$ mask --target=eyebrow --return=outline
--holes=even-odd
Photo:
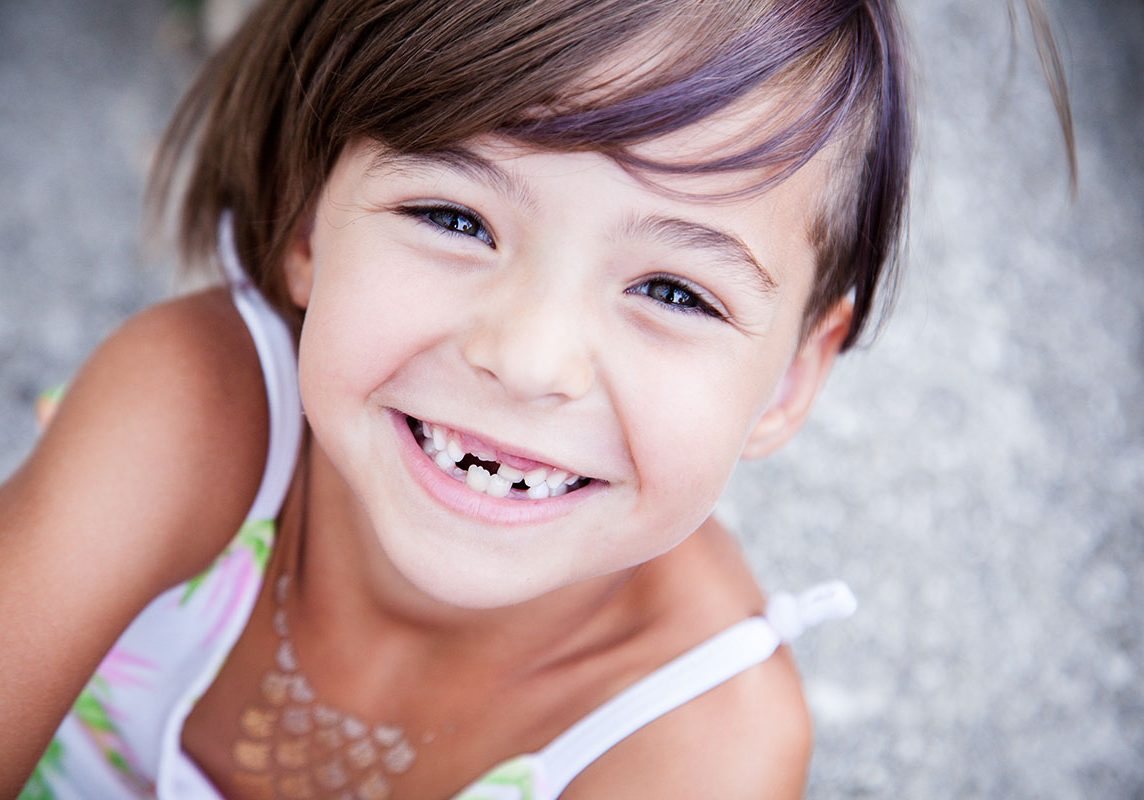
[[[655,215],[628,219],[621,228],[622,235],[633,237],[646,237],[658,240],[668,245],[691,250],[705,250],[714,254],[718,262],[736,272],[745,272],[765,296],[778,292],[778,283],[771,274],[758,260],[747,245],[738,237],[726,231],[690,220]]]
[[[745,272],[764,296],[778,292],[778,283],[740,238],[728,232],[695,221],[657,215],[628,218],[621,227],[621,235],[629,237],[648,237],[684,249],[709,251],[715,255],[718,263],[735,272]],[[516,175],[489,159],[465,147],[456,146],[419,153],[397,153],[380,151],[370,163],[369,172],[400,172],[420,170],[450,170],[491,186],[499,193],[515,201],[529,211],[536,211],[538,203],[526,184]]]
[[[457,146],[439,149],[423,153],[405,153],[379,152],[370,163],[369,172],[402,172],[421,169],[432,170],[449,170],[490,186],[499,193],[511,199],[528,210],[535,211],[538,206],[537,201],[523,181],[516,175],[489,159],[467,148]]]

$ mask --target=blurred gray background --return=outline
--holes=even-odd
[[[1144,414],[1144,267],[1144,1],[1056,0],[1052,8],[1072,84],[1081,174],[1079,197],[1069,202],[1065,161],[1048,95],[1040,81],[1027,30],[1013,58],[1004,4],[998,0],[905,0],[919,68],[921,138],[906,275],[896,312],[873,347],[843,358],[809,427],[788,450],[767,462],[740,469],[721,512],[739,531],[763,585],[794,589],[833,576],[848,580],[861,601],[854,619],[812,632],[796,646],[819,731],[810,797],[1005,798],[1144,798]],[[147,256],[141,248],[141,192],[146,165],[168,114],[200,59],[185,7],[144,0],[0,0],[0,476],[15,468],[35,440],[32,401],[40,389],[68,378],[99,340],[132,312],[173,290],[170,256]]]

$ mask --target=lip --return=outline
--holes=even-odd
[[[386,410],[397,436],[401,457],[414,481],[433,499],[451,511],[480,522],[502,526],[536,524],[552,521],[567,514],[604,488],[605,482],[594,480],[576,491],[556,497],[539,500],[496,498],[469,489],[465,484],[446,475],[425,454],[409,427],[404,413],[391,408]],[[492,446],[498,445],[485,437],[478,438]],[[514,452],[506,446],[505,451]]]

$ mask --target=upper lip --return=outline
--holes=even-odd
[[[443,427],[453,432],[475,439],[501,453],[518,457],[550,466],[574,475],[579,475],[587,478],[592,476],[566,466],[560,462],[535,450],[525,447],[516,445],[480,432],[437,419],[419,416],[397,411],[422,422]]]

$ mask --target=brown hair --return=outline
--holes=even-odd
[[[158,210],[169,202],[176,168],[195,146],[180,215],[179,244],[188,263],[214,253],[219,215],[231,209],[239,258],[255,283],[286,315],[301,319],[287,298],[281,266],[287,242],[347,143],[365,136],[403,153],[444,150],[476,135],[494,133],[545,149],[600,151],[637,175],[764,170],[759,191],[792,174],[830,143],[838,143],[842,158],[809,235],[818,252],[817,279],[805,312],[804,331],[851,290],[856,310],[845,346],[851,346],[864,327],[880,285],[893,273],[905,204],[912,137],[901,29],[893,0],[336,0],[270,0],[260,5],[226,46],[212,58],[180,106],[163,142],[151,183]],[[654,162],[637,156],[632,146],[683,128],[762,91],[792,98],[787,117],[746,139],[738,150],[703,161]],[[636,42],[655,65],[622,77],[601,75],[597,69],[632,53]]]

